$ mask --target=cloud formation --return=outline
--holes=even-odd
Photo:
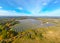
[[[59,13],[60,15],[59,10],[60,12],[60,0],[0,0],[0,16],[24,16],[22,15],[31,16],[58,16],[59,15],[60,17]],[[46,12],[47,11],[49,12]]]
[[[27,16],[25,15],[29,16],[30,16],[30,15],[23,13],[18,13],[15,11],[10,11],[4,10],[0,10],[0,16]]]

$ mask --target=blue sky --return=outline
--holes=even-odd
[[[60,16],[60,0],[0,0],[0,16]]]

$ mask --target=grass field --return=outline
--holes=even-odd
[[[15,19],[9,20],[0,21],[0,43],[60,43],[60,19],[56,19],[55,17],[55,19],[49,18],[43,18],[45,19],[41,18],[38,18],[34,19],[28,19],[30,20],[24,19],[20,21],[21,20],[16,21]],[[4,23],[4,21],[5,21],[5,22]],[[52,25],[51,26],[51,24],[52,24]],[[48,27],[48,25],[49,25],[49,26]],[[39,26],[39,27],[38,28],[38,26]]]
[[[59,30],[60,27],[56,27],[55,26],[51,27],[41,28],[33,30],[29,30],[25,31],[18,35],[18,38],[15,38],[17,39],[12,42],[15,43],[60,43],[60,28]]]

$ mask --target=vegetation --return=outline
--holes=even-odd
[[[15,27],[19,25],[20,26],[21,26],[18,21],[15,21],[17,20],[13,18],[13,19],[8,20],[10,19],[2,19],[0,22],[0,43],[60,43],[60,21],[59,23],[60,19],[48,19],[44,18],[46,19],[39,18],[41,19],[37,18],[36,20],[42,20],[44,24],[45,23],[48,22],[56,24],[54,26],[44,27],[33,29],[30,28],[25,30],[23,28],[23,30],[19,32],[17,30],[17,32],[13,30],[12,26],[13,27]]]
[[[47,28],[43,28],[32,30],[28,30],[24,32],[21,32],[16,39],[16,40],[13,41],[13,43],[21,43],[19,42],[24,43],[60,43],[59,39],[60,41],[60,30],[57,26],[56,29],[54,25],[53,27],[47,27],[49,28],[45,27]]]
[[[0,23],[0,39],[1,43],[6,43],[7,40],[16,36],[18,33],[12,30],[11,27],[12,26],[18,23],[19,22],[14,20],[16,19],[7,20],[9,19],[5,20],[1,20]]]

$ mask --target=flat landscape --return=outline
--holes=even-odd
[[[60,0],[0,0],[0,43],[60,43]]]
[[[7,17],[9,18],[6,17],[4,18],[0,18],[0,43],[60,43],[60,18],[46,18],[36,17],[30,18],[24,17],[20,18],[22,17]]]

